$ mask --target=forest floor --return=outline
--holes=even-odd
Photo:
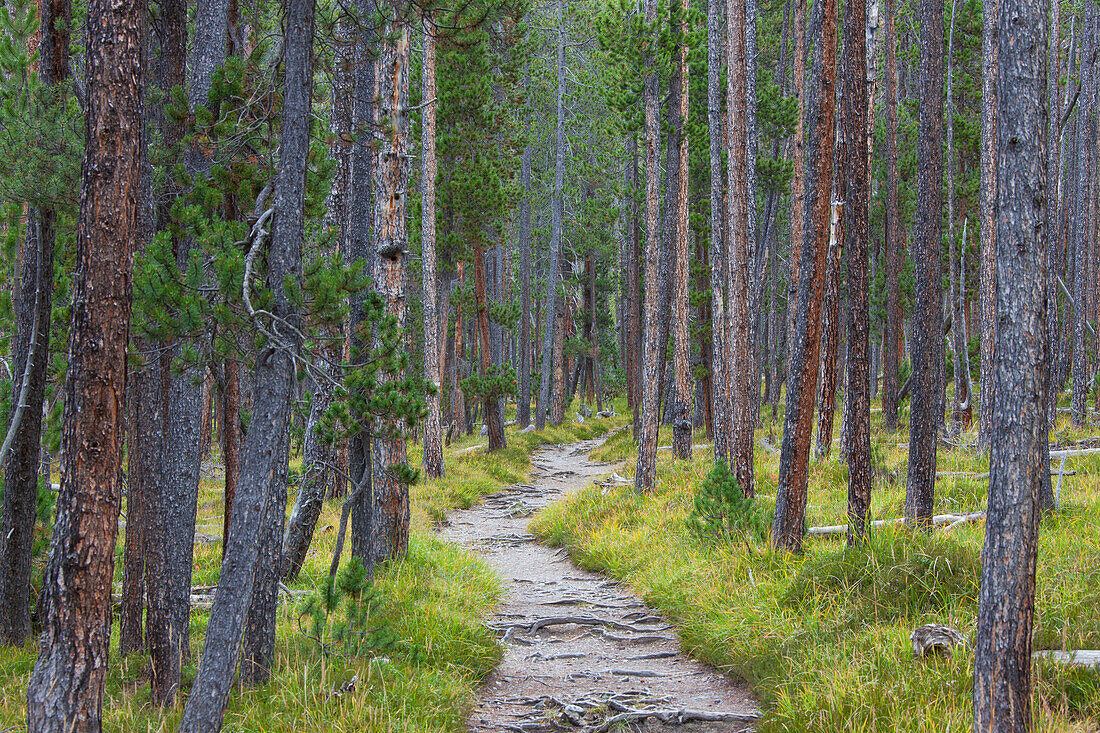
[[[897,525],[875,527],[865,545],[846,549],[844,534],[807,536],[801,557],[769,549],[767,531],[774,506],[782,428],[782,412],[776,421],[767,414],[756,434],[756,516],[739,536],[723,539],[699,537],[687,524],[697,490],[713,466],[712,450],[701,432],[691,461],[673,461],[669,450],[658,452],[657,488],[639,497],[630,482],[614,486],[590,485],[539,512],[530,531],[549,545],[561,547],[582,567],[618,579],[677,627],[683,647],[693,656],[747,682],[762,711],[757,731],[883,731],[971,731],[972,652],[985,523],[981,521],[949,524],[916,535]],[[1034,649],[1041,650],[1100,649],[1100,455],[1084,453],[1067,458],[1058,509],[1042,520],[1038,565]],[[1035,662],[1035,730],[1100,732],[1100,670]],[[974,512],[986,508],[988,459],[975,448],[973,428],[939,445],[935,514]],[[903,515],[907,461],[907,409],[897,432],[882,429],[880,412],[872,413],[873,473],[872,519],[891,520]],[[811,461],[807,521],[812,528],[846,522],[847,465],[838,455],[836,440],[831,455]],[[966,642],[947,657],[915,658],[908,636],[916,627],[929,623],[945,624],[961,632]],[[592,453],[593,461],[626,461],[618,472],[631,479],[637,450],[629,431],[622,431]],[[1089,447],[1097,443],[1097,429],[1075,430],[1061,417],[1050,438],[1053,445]],[[839,413],[833,435],[841,435]]]
[[[378,566],[374,585],[378,600],[371,605],[370,624],[390,638],[384,649],[368,648],[352,652],[341,647],[333,633],[344,612],[334,613],[320,638],[311,634],[309,619],[301,617],[301,601],[321,588],[333,553],[342,502],[326,502],[301,574],[281,596],[275,661],[269,683],[232,691],[223,728],[228,733],[458,733],[465,730],[466,715],[484,677],[497,665],[502,650],[494,632],[482,623],[500,596],[500,582],[491,569],[474,554],[439,538],[433,528],[451,508],[472,506],[482,497],[526,480],[531,468],[531,455],[539,446],[593,439],[625,424],[627,418],[615,417],[524,433],[508,427],[508,448],[487,456],[479,435],[461,436],[445,450],[447,476],[439,480],[421,480],[411,488],[412,524],[409,552],[404,560]],[[183,670],[184,695],[176,705],[162,710],[150,702],[148,658],[143,654],[118,657],[118,626],[116,613],[104,706],[104,731],[165,733],[175,731],[202,652],[209,606],[193,608],[191,630],[192,657]],[[224,477],[216,454],[204,462],[199,497],[192,593],[209,593],[219,580]],[[37,638],[20,648],[0,647],[0,733],[25,730],[25,689],[37,655]],[[116,550],[114,594],[121,593],[123,545],[121,535]],[[36,570],[43,568],[48,539],[40,526]],[[409,442],[409,462],[420,466],[420,445]],[[291,476],[301,473],[300,458],[291,457]],[[289,487],[287,509],[293,504],[297,487]]]
[[[568,729],[602,731],[633,721],[641,731],[726,732],[749,730],[758,713],[746,686],[684,654],[670,624],[625,587],[600,575],[577,568],[563,552],[535,542],[527,527],[530,515],[622,466],[590,460],[588,455],[603,439],[542,448],[533,456],[534,469],[528,483],[507,487],[471,509],[451,513],[440,533],[443,538],[478,552],[501,578],[504,592],[489,623],[504,639],[503,659],[483,684],[467,723],[470,731],[520,731],[527,733]]]

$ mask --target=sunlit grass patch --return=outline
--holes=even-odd
[[[865,546],[846,550],[843,535],[806,538],[804,556],[791,556],[741,538],[725,544],[695,539],[685,525],[696,489],[711,468],[709,457],[675,464],[667,451],[658,453],[657,488],[639,497],[631,486],[607,488],[592,485],[537,514],[533,527],[545,541],[565,547],[580,564],[621,578],[679,623],[683,644],[693,654],[749,682],[766,711],[760,731],[971,731],[972,655],[967,645],[944,659],[914,659],[909,640],[912,629],[926,623],[947,623],[973,643],[984,524],[979,522],[916,536],[899,526],[873,528]],[[1035,647],[1053,649],[1100,648],[1100,546],[1094,540],[1100,519],[1100,455],[1066,461],[1079,474],[1063,478],[1061,509],[1042,522],[1037,585]],[[1100,725],[1100,672],[1036,665],[1036,730],[1095,731]],[[903,515],[907,462],[907,432],[872,435],[876,453],[872,518],[891,520]],[[847,470],[835,446],[830,457],[811,462],[808,519],[812,526],[847,523]],[[942,476],[937,482],[935,513],[984,510],[989,480],[975,476]],[[761,506],[773,506],[779,452],[764,449],[764,441],[779,449],[781,424],[773,442],[765,426],[756,433],[755,469]],[[977,428],[973,425],[956,448],[939,446],[938,469],[943,472],[978,474],[988,472],[988,460],[971,447]],[[614,457],[628,459],[620,474],[633,476],[633,444],[616,435]]]

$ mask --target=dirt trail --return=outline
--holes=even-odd
[[[535,454],[531,484],[510,487],[471,509],[453,513],[441,536],[478,551],[503,578],[505,590],[501,603],[490,623],[504,635],[505,653],[501,664],[487,679],[467,723],[470,731],[605,731],[627,723],[630,730],[691,732],[750,731],[758,710],[745,687],[681,652],[675,629],[625,587],[574,566],[563,552],[535,543],[526,526],[532,513],[613,470],[613,465],[589,462],[587,454],[603,441],[597,440],[544,449]]]

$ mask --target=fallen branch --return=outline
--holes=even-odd
[[[962,523],[975,522],[985,518],[985,511],[979,511],[970,513],[937,515],[933,517],[932,525],[937,526],[947,525],[949,529]],[[809,528],[809,534],[820,536],[843,534],[847,534],[848,524]],[[887,520],[877,520],[870,523],[870,527],[880,527],[897,525],[905,523],[905,517]]]
[[[710,722],[743,723],[748,727],[752,725],[759,718],[759,714],[718,711],[707,711],[686,709],[674,710],[650,710],[626,709],[613,716],[606,718],[603,723],[591,730],[601,733],[611,730],[614,726],[651,718],[656,718],[666,725],[682,725],[689,722]],[[623,707],[612,704],[611,707]]]

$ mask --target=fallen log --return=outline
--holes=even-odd
[[[960,524],[978,521],[985,518],[985,511],[967,513],[935,515],[933,519],[933,526],[945,526],[949,529]],[[809,535],[823,536],[842,534],[847,534],[848,524],[809,528]],[[905,523],[905,517],[887,520],[877,520],[870,523],[870,527],[880,527],[897,525]]]

